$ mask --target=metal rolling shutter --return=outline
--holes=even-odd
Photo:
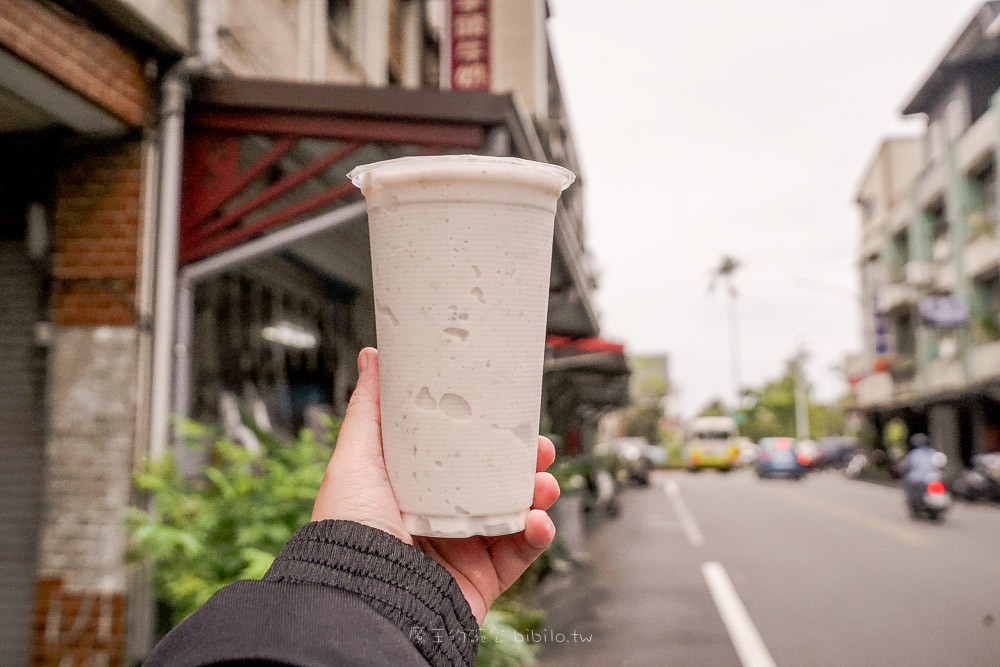
[[[39,271],[28,257],[21,241],[0,241],[0,665],[26,665],[30,656],[31,623],[42,497],[44,432],[43,389],[45,368],[43,350],[34,344],[34,324],[42,319],[42,281]]]

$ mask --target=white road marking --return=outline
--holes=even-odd
[[[775,667],[774,661],[738,595],[727,573],[721,564],[714,562],[704,562],[702,566],[702,572],[715,603],[743,667]]]
[[[694,546],[698,546],[704,543],[704,537],[688,508],[680,492],[680,490],[675,480],[671,479],[666,479],[663,484],[663,488],[667,495],[673,507],[674,511],[689,542]]]

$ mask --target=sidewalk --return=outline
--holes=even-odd
[[[541,642],[540,663],[546,666],[689,664],[736,665],[739,661],[699,574],[692,577],[691,572],[698,572],[700,561],[686,543],[661,486],[655,482],[648,487],[627,489],[623,495],[623,512],[617,519],[585,518],[575,525],[562,515],[562,530],[576,553],[583,553],[584,563],[567,574],[546,579],[538,594],[538,603],[548,614],[545,640]]]

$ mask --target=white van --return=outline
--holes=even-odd
[[[740,454],[740,442],[737,424],[731,417],[722,416],[700,417],[691,420],[687,427],[685,444],[682,451],[685,467],[691,470],[699,470],[705,468],[714,468],[725,471],[735,466]]]

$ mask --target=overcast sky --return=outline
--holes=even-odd
[[[725,296],[706,292],[710,273],[726,252],[745,262],[737,274],[744,385],[780,376],[785,362],[801,343],[812,353],[807,372],[817,397],[826,400],[846,390],[843,378],[831,369],[862,344],[855,265],[860,223],[853,198],[862,173],[882,136],[917,133],[921,122],[903,121],[898,113],[981,3],[964,0],[841,0],[831,3],[778,0],[656,1],[652,0],[548,0],[553,14],[548,27],[586,184],[588,245],[600,272],[597,302],[604,337],[623,341],[631,353],[669,353],[672,377],[686,415],[715,397],[732,397]]]

